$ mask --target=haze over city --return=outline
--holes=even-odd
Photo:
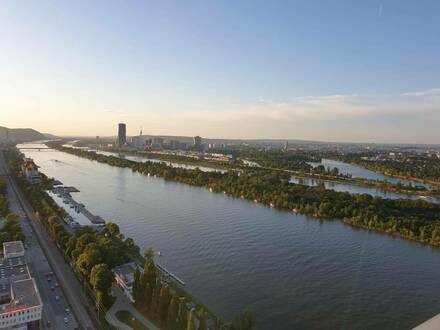
[[[331,2],[293,1],[205,2],[80,1],[70,2],[36,1],[2,1],[0,5],[0,103],[1,125],[9,127],[31,127],[42,132],[65,136],[115,136],[115,122],[127,122],[128,135],[136,135],[142,125],[144,133],[155,135],[199,135],[212,138],[266,138],[332,141],[371,142],[438,143],[438,124],[440,120],[440,68],[438,60],[440,53],[438,14],[440,5],[437,1],[339,1]]]

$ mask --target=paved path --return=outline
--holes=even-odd
[[[115,302],[107,313],[106,316],[107,321],[108,321],[120,329],[129,330],[132,328],[122,323],[116,318],[115,314],[117,311],[124,310],[131,312],[134,316],[150,330],[161,330],[139,312],[137,310],[133,305],[130,300],[126,297],[120,288],[113,284],[112,291],[113,295],[117,298]],[[122,324],[121,326],[118,324]]]
[[[72,270],[66,262],[57,247],[48,237],[44,229],[36,217],[32,208],[24,196],[13,178],[7,175],[7,168],[3,156],[2,150],[0,148],[0,172],[2,172],[7,183],[12,189],[17,201],[20,205],[24,214],[23,215],[35,235],[36,243],[40,245],[50,265],[67,300],[76,319],[84,329],[96,329],[87,311],[87,307],[92,310],[82,290],[81,286],[74,275]]]

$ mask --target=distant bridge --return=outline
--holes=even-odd
[[[38,151],[43,150],[49,150],[52,148],[44,147],[20,147],[16,149],[21,150],[40,150]]]

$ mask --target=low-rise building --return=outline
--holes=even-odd
[[[41,182],[41,176],[39,172],[38,173],[38,168],[37,166],[31,158],[25,158],[24,162],[22,165],[22,172],[27,181],[33,184]]]
[[[135,269],[138,267],[135,262],[131,262],[116,267],[111,270],[115,276],[115,280],[118,286],[123,290],[124,294],[128,297],[130,301],[134,303],[133,293],[134,273]]]
[[[0,259],[0,329],[22,330],[31,329],[41,329],[41,324],[43,304],[34,280],[30,275],[24,256],[25,250],[21,241],[7,242],[3,244],[3,255]]]
[[[5,259],[9,259],[15,257],[22,257],[25,255],[25,251],[24,246],[22,241],[9,241],[11,242],[7,242],[3,243],[3,256]]]

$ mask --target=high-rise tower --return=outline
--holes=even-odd
[[[126,124],[124,123],[119,123],[118,126],[118,135],[117,140],[116,142],[117,146],[121,147],[125,145],[126,145]]]

